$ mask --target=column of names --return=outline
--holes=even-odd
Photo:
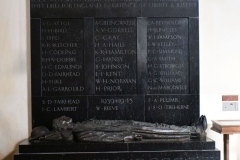
[[[188,20],[183,18],[149,18],[148,22],[147,41],[148,39],[147,48],[148,46],[147,52],[148,82],[148,94],[187,94],[189,91],[189,86],[188,47]]]
[[[42,59],[41,57],[42,65],[42,96],[63,95],[80,95],[84,93],[83,60],[83,20],[80,19],[76,20],[64,19],[66,20],[54,19],[43,19],[42,22],[41,38],[42,50]]]
[[[132,94],[136,93],[136,57],[137,53],[136,40],[136,32],[137,30],[136,19],[128,18],[122,19],[96,19],[94,23],[95,27],[95,63],[95,80],[96,94]]]

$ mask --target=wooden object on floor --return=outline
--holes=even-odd
[[[212,120],[213,124],[212,123],[212,127],[211,129],[221,134],[223,134],[224,140],[224,160],[229,160],[229,134],[240,134],[240,120]]]

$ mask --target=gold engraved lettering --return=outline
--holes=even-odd
[[[64,49],[62,50],[44,50],[43,49],[42,54],[57,55],[76,55],[77,54],[77,50],[74,50]]]
[[[160,77],[162,78],[149,78],[148,81],[150,83],[181,83],[182,82],[182,78],[166,78]]]
[[[154,64],[150,63],[149,65],[148,63],[148,68],[152,68],[156,69],[161,68],[166,68],[170,69],[179,68],[177,69],[182,68],[184,67],[184,64]]]
[[[107,91],[112,91],[110,92],[114,91],[118,91],[121,92],[122,90],[121,86],[104,86],[104,89],[102,90]]]
[[[60,79],[53,79],[49,80],[42,80],[42,84],[60,84],[58,85],[62,84],[62,80]]]
[[[82,69],[82,65],[43,65],[42,68],[44,69],[48,69],[63,70],[63,69],[66,70],[81,69]]]
[[[62,92],[77,92],[84,91],[84,87],[80,86],[81,87],[71,87],[64,86],[60,87],[42,87],[43,89],[43,91],[47,91]]]
[[[182,36],[180,35],[163,35],[160,34],[156,35],[149,35],[148,38],[149,40],[153,40],[151,39],[156,40],[174,40],[172,39],[177,40],[175,39],[181,40],[182,38]]]
[[[127,84],[136,83],[136,80],[134,79],[96,79],[96,83],[100,84],[98,83],[109,84]]]
[[[95,66],[97,70],[98,69],[113,70],[114,69],[130,69],[130,65],[128,64],[104,64],[100,65],[97,65]]]
[[[189,105],[165,105],[164,109],[178,110],[188,110],[189,109]]]
[[[42,75],[42,77],[78,77],[82,74],[79,72],[43,72]]]
[[[96,36],[95,37],[95,41],[104,40],[102,41],[107,41],[120,40],[120,36],[118,35],[98,35]]]
[[[80,104],[81,101],[78,99],[63,99],[59,100],[47,100],[47,104],[62,105],[67,105]]]
[[[136,54],[136,50],[129,50],[123,49],[121,50],[117,49],[119,50],[110,49],[107,49],[103,50],[99,50],[95,51],[95,54],[98,55],[98,54],[103,55],[132,55]]]
[[[160,85],[156,86],[148,86],[148,90],[157,90],[155,91],[160,90],[186,90],[187,88],[187,86],[185,85]]]
[[[96,57],[95,60],[97,62],[123,62],[123,57]]]
[[[78,43],[42,43],[42,47],[45,48],[63,48],[61,47],[70,48],[74,48],[78,47]]]
[[[77,62],[76,59],[76,57],[71,57],[73,58],[42,58],[42,62],[45,63],[57,62],[58,63],[64,62],[65,63]]]
[[[148,28],[149,33],[150,32],[153,32],[154,34],[157,33],[162,33],[166,32],[173,33],[178,31],[177,28],[164,28],[158,27],[160,28],[152,27],[150,28]]]
[[[150,46],[155,47],[171,47],[175,46],[173,42],[169,41],[171,42],[161,42],[155,41],[153,42],[149,42],[147,43],[148,47],[152,47]]]
[[[164,8],[168,7],[168,4],[166,3],[149,3],[149,7],[156,8]]]
[[[182,49],[158,49],[160,50],[154,49],[150,49],[152,50],[148,50],[148,54],[183,54],[183,53]]]
[[[177,7],[180,8],[184,8],[182,7],[187,8],[191,8],[189,7],[194,8],[192,7],[197,7],[197,3],[177,3]]]
[[[162,102],[160,103],[178,103],[179,101],[179,99],[177,98],[172,97],[170,98],[148,98],[148,102],[158,103]]]
[[[177,59],[174,57],[148,57],[148,61],[174,61]]]
[[[43,21],[42,24],[44,26],[70,26],[71,25],[70,21]]]
[[[53,107],[53,111],[56,112],[73,112],[77,111],[78,107]]]
[[[95,43],[95,47],[99,47],[112,48],[124,48],[125,47],[125,43],[123,42],[110,42],[108,43]]]
[[[126,20],[120,21],[115,20],[117,21],[106,20],[102,20],[100,21],[101,20],[95,22],[96,27],[97,26],[100,26],[98,25],[103,26],[135,26],[136,25],[136,21],[130,21]]]
[[[119,106],[106,106],[102,107],[105,108],[102,110],[107,111],[115,111],[119,110],[118,107]]]

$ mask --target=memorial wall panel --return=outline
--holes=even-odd
[[[118,120],[122,119],[182,125],[196,123],[199,116],[199,77],[198,4],[198,0],[167,0],[163,1],[155,0],[107,1],[103,0],[94,1],[90,0],[81,0],[73,1],[63,0],[59,1],[31,0],[31,33],[32,99],[33,127],[39,125],[45,125],[51,128],[50,124],[53,119],[63,115],[71,116],[75,122],[93,118],[98,119]],[[79,103],[69,103],[75,100]]]

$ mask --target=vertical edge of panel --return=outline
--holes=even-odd
[[[32,96],[41,96],[41,19],[31,19],[31,80]]]
[[[147,55],[147,18],[137,18],[137,66],[138,84],[138,94],[146,94],[147,92]]]
[[[189,51],[190,69],[190,94],[199,94],[199,18],[189,18]]]
[[[95,65],[94,45],[94,19],[92,18],[85,18],[84,21],[84,61],[85,85],[85,92],[88,96],[89,95],[95,94],[95,68],[94,63]]]

